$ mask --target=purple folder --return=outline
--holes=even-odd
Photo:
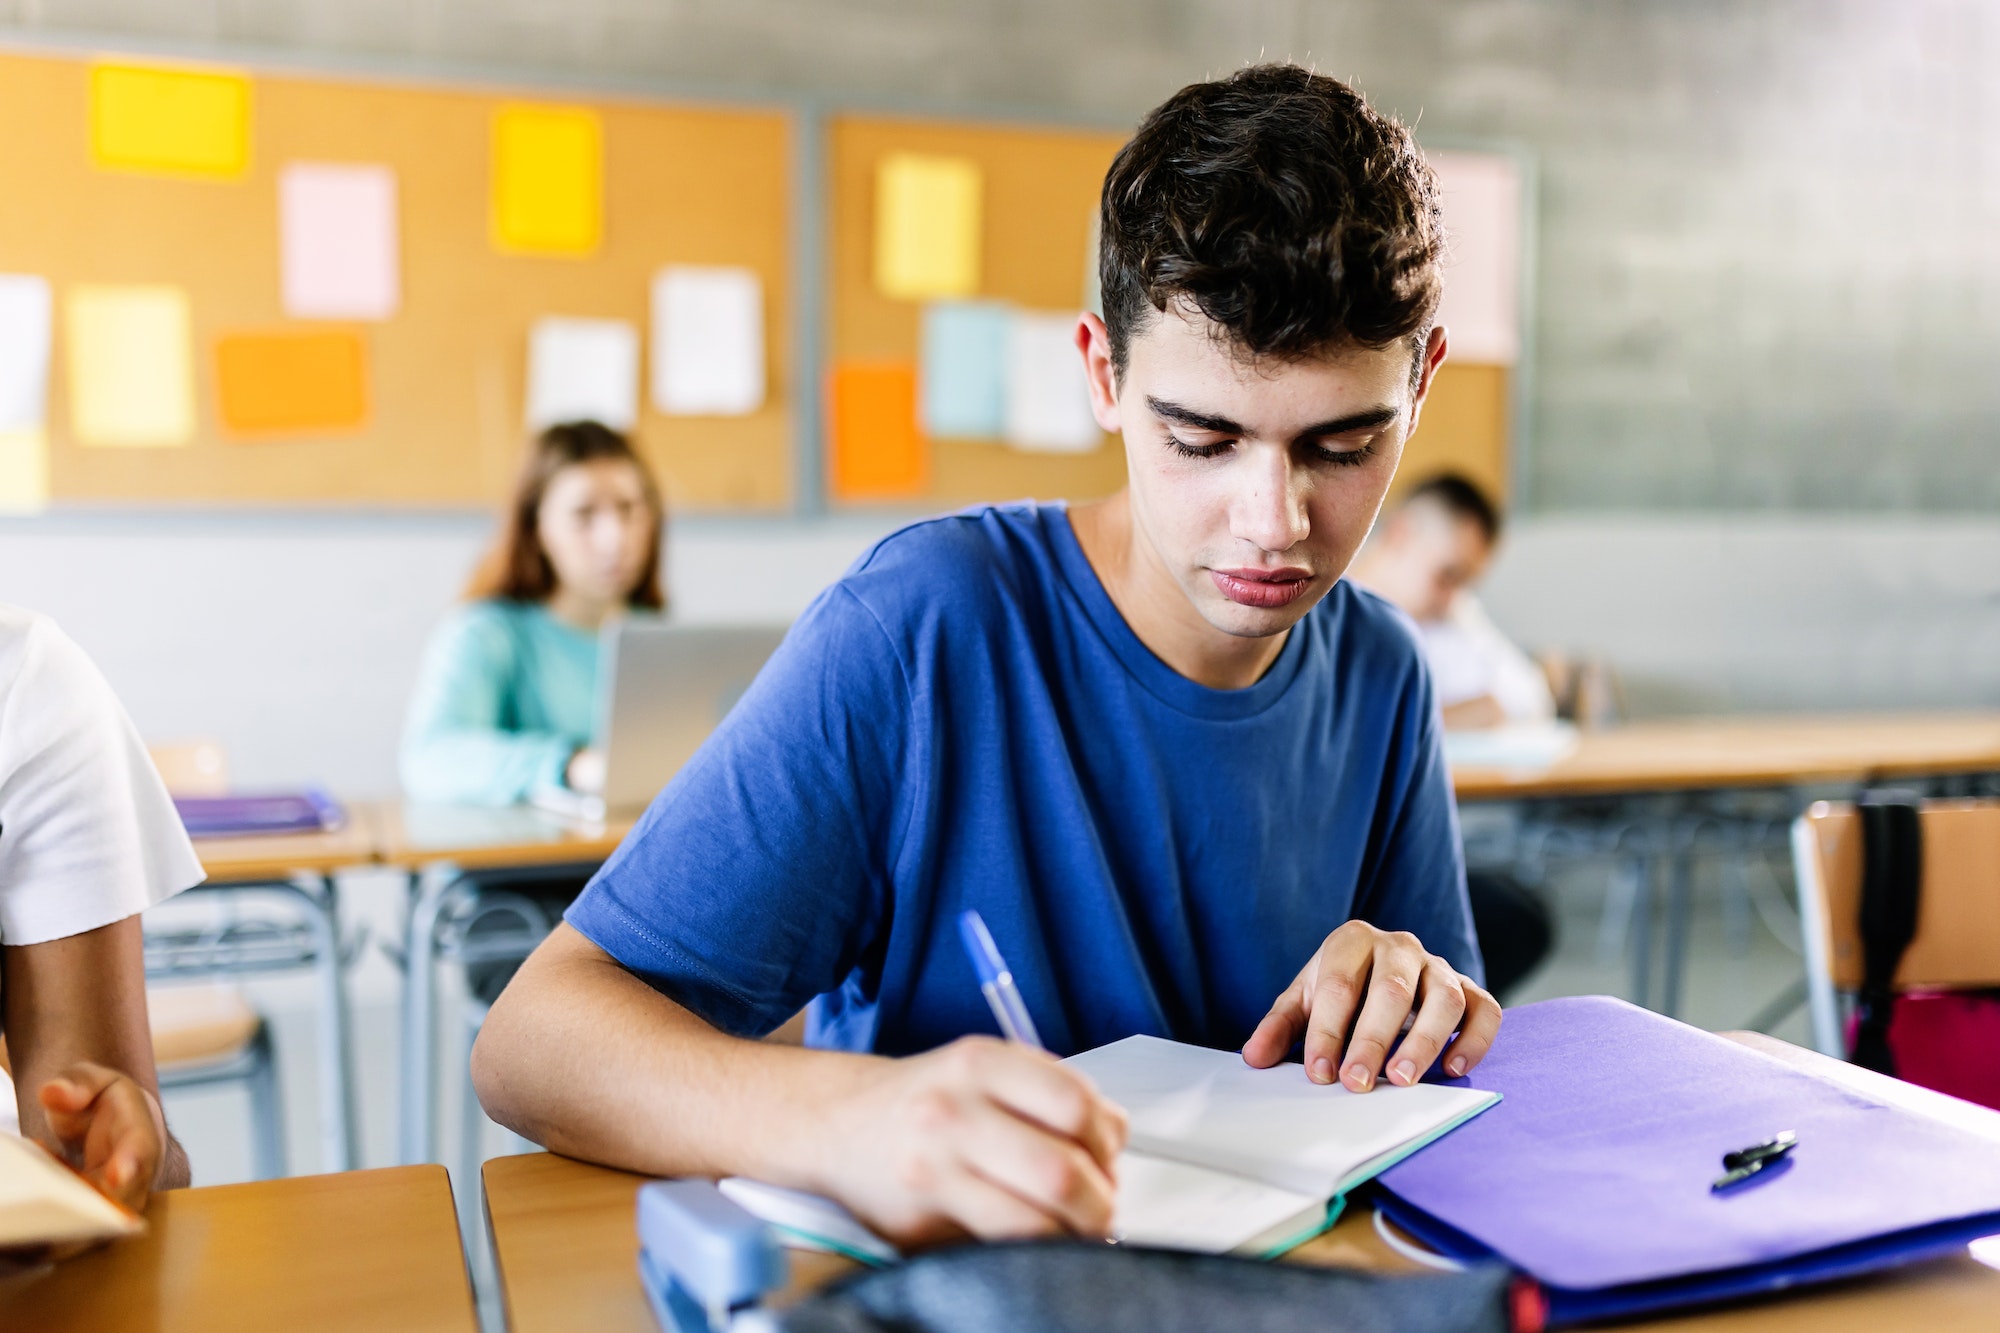
[[[190,837],[212,837],[309,832],[336,829],[344,823],[344,811],[337,801],[324,791],[316,788],[297,793],[208,797],[174,797],[175,806]]]
[[[1469,1259],[1498,1257],[1537,1279],[1548,1296],[1550,1323],[1573,1323],[1749,1294],[1888,1266],[1962,1249],[1969,1240],[2000,1231],[2000,1144],[1918,1114],[1892,1108],[1734,1043],[1609,997],[1573,997],[1510,1008],[1491,1054],[1462,1082],[1503,1093],[1501,1104],[1378,1177],[1389,1217],[1445,1252]],[[1766,1140],[1786,1128],[1800,1137],[1791,1158],[1727,1193],[1711,1193],[1724,1153]]]

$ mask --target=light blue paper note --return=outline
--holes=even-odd
[[[1005,426],[1007,343],[1010,313],[1004,304],[992,302],[935,302],[924,306],[922,328],[920,382],[920,415],[925,433],[932,438],[997,439]]]

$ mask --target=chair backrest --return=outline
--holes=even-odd
[[[1920,813],[1923,863],[1917,933],[1902,958],[1894,983],[1898,990],[2000,986],[2000,801],[1940,800],[1923,802]],[[1863,954],[1858,926],[1862,877],[1861,820],[1853,804],[1818,802],[1802,817],[1799,844],[1801,909],[1807,928],[1806,949],[1824,948],[1833,985],[1855,991],[1863,982]]]
[[[220,796],[228,793],[228,766],[224,748],[214,740],[196,740],[184,742],[149,745],[148,751],[169,792],[176,796]]]

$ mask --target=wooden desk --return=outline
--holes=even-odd
[[[164,1192],[153,1197],[146,1234],[93,1251],[49,1269],[0,1280],[0,1327],[11,1333],[55,1333],[115,1329],[167,1333],[206,1333],[232,1329],[281,1330],[285,1333],[397,1330],[401,1333],[477,1333],[477,1320],[446,1173],[441,1166],[406,1167]]]
[[[303,923],[290,941],[225,934],[220,940],[198,932],[152,931],[148,937],[148,974],[157,980],[196,975],[239,975],[313,967],[321,992],[316,1014],[319,1032],[322,1168],[343,1171],[358,1161],[358,1123],[353,1086],[351,1028],[341,947],[336,872],[368,865],[376,860],[378,833],[365,808],[350,806],[348,822],[340,829],[315,833],[195,838],[192,843],[208,877],[197,891],[226,893],[256,890],[283,898],[302,913]]]
[[[482,807],[401,802],[375,802],[359,807],[362,818],[374,831],[374,852],[380,862],[412,871],[448,864],[462,871],[598,862],[608,857],[636,821],[636,816],[620,816],[597,826],[576,823],[529,806]]]
[[[487,807],[387,802],[365,806],[361,814],[375,833],[378,859],[411,875],[412,891],[405,940],[406,979],[401,1017],[402,1041],[397,1150],[403,1163],[429,1162],[435,1156],[436,978],[440,928],[454,911],[467,910],[478,894],[480,874],[507,870],[544,871],[570,866],[586,872],[610,856],[637,819],[629,815],[599,825],[578,824],[528,806]]]
[[[1902,778],[2000,770],[2000,711],[1979,712],[1684,719],[1643,722],[1581,735],[1576,750],[1545,769],[1527,770],[1463,766],[1453,768],[1453,784],[1461,800],[1509,799],[1788,786],[1826,782],[1858,784]]]
[[[636,1272],[635,1194],[645,1178],[543,1153],[490,1159],[482,1170],[488,1222],[511,1333],[588,1328],[605,1333],[656,1333]],[[2000,1273],[1966,1255],[1774,1298],[1621,1326],[1660,1333],[1698,1329],[1708,1333],[1882,1333],[1888,1329],[1923,1328],[1928,1333],[1990,1333],[2000,1309]],[[1969,1125],[1983,1123],[2000,1138],[2000,1114],[1977,1108],[1971,1121],[1962,1119],[1963,1103],[1889,1080],[1887,1091],[1871,1081],[1879,1078],[1817,1054],[1755,1034],[1729,1033],[1729,1037],[1817,1074],[1834,1077],[1870,1095],[1933,1114]],[[1357,1207],[1328,1232],[1287,1255],[1288,1261],[1389,1272],[1418,1271],[1417,1265],[1391,1251],[1374,1232],[1370,1210]],[[807,1290],[854,1267],[837,1257],[794,1251],[794,1292]]]

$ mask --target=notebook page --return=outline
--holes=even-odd
[[[1403,1154],[1498,1100],[1491,1093],[1426,1083],[1405,1089],[1382,1083],[1369,1093],[1355,1094],[1339,1085],[1314,1085],[1297,1063],[1263,1070],[1249,1068],[1238,1053],[1213,1050],[1137,1035],[1064,1061],[1090,1078],[1104,1095],[1123,1106],[1130,1116],[1132,1149],[1206,1167],[1325,1199],[1344,1191]]]
[[[70,1241],[92,1240],[139,1232],[145,1223],[102,1195],[31,1142],[11,1134],[0,1134],[0,1248]]]
[[[1297,1241],[1321,1228],[1327,1214],[1328,1198],[1293,1192],[1239,1176],[1128,1150],[1117,1160],[1113,1234],[1121,1243],[1219,1254],[1234,1252],[1263,1256],[1285,1241]]]

